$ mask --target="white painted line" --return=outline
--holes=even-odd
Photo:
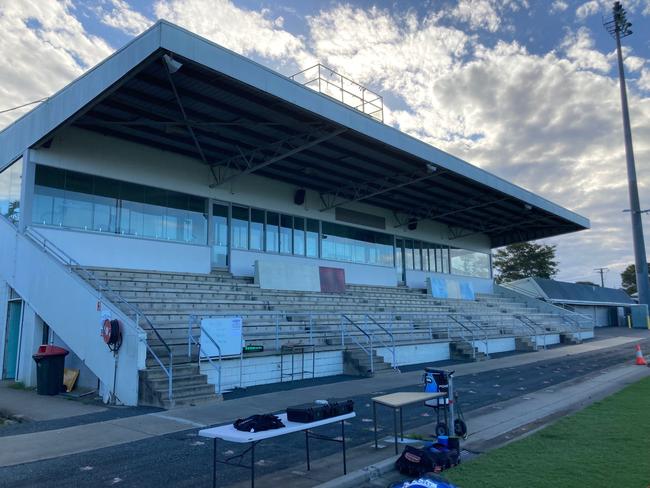
[[[206,427],[206,424],[199,423],[186,419],[169,415],[162,413],[152,413],[147,415],[149,415],[165,419],[174,421],[180,423],[190,425],[194,427],[201,428]]]

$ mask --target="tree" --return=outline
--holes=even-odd
[[[634,264],[630,264],[630,265],[626,267],[624,271],[621,273],[622,287],[629,295],[631,295],[637,292],[636,279],[636,269]],[[648,263],[648,272],[650,275],[650,263]]]
[[[496,280],[499,283],[517,280],[529,277],[535,277],[550,278],[558,273],[558,263],[555,259],[556,245],[544,245],[532,243],[521,243],[507,246],[496,251],[493,257],[493,264],[498,273]]]

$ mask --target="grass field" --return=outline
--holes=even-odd
[[[609,397],[555,423],[526,438],[490,452],[444,473],[446,478],[463,488],[544,488],[587,487],[650,488],[650,378],[646,378]]]

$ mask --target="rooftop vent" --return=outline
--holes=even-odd
[[[373,118],[383,122],[383,98],[379,95],[333,70],[319,63],[309,68],[303,70],[291,76],[291,79],[354,108],[359,111]]]

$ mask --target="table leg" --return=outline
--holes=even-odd
[[[377,428],[377,419],[376,408],[376,404],[373,400],[373,413],[374,433],[375,449],[378,449]]]
[[[216,463],[217,457],[217,438],[213,438],[213,447],[212,478],[212,488],[216,488],[216,467],[217,461]]]
[[[309,430],[307,430],[305,431],[306,441],[306,445],[307,465],[307,469],[309,472],[310,468],[310,457],[309,438]]]
[[[398,438],[397,417],[397,409],[393,408],[394,432],[395,439],[394,443],[395,449],[395,454],[398,454]]]
[[[343,459],[344,475],[348,474],[347,473],[346,456],[346,450],[345,429],[345,421],[341,421],[342,447],[343,445]]]
[[[399,418],[400,416],[400,437],[402,442],[404,441],[403,428],[403,413],[402,415],[403,410],[400,406],[399,412],[400,412]]]
[[[255,442],[253,442],[251,448],[251,488],[254,488],[255,486]]]

